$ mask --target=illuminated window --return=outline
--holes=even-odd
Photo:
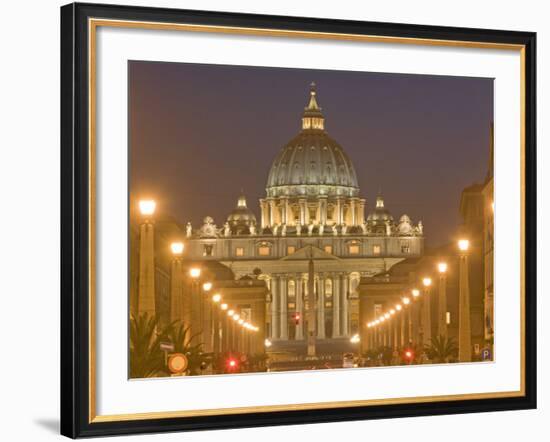
[[[376,255],[380,255],[381,251],[381,246],[379,245],[374,245],[373,248],[373,254]]]
[[[288,283],[288,289],[287,293],[289,298],[293,298],[295,297],[296,289],[296,285],[294,280],[290,280]]]
[[[242,247],[237,247],[235,250],[235,255],[238,256],[244,256],[244,248]]]
[[[327,301],[326,303],[325,301],[325,307],[328,308],[332,308],[332,303],[331,301]]]
[[[350,246],[349,244],[349,254],[350,254],[354,255],[359,254],[359,245],[355,244],[351,244]]]
[[[258,249],[258,254],[261,256],[269,256],[270,254],[270,247],[268,246],[260,246]]]
[[[327,253],[332,254],[333,250],[333,247],[331,245],[328,245],[324,246],[324,251]]]
[[[446,312],[446,323],[447,325],[451,324],[451,314],[450,312]]]
[[[295,303],[288,303],[288,309],[291,310],[295,309]]]
[[[287,249],[287,254],[289,255],[295,253],[296,249],[296,247],[294,246],[288,246]]]

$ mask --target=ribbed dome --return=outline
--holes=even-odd
[[[238,200],[237,205],[227,217],[227,221],[229,224],[233,233],[249,233],[249,229],[251,225],[256,225],[256,218],[253,212],[247,207],[245,195],[241,195]]]
[[[335,194],[349,196],[356,196],[359,192],[357,177],[352,162],[339,144],[327,134],[324,128],[324,119],[316,100],[316,92],[313,83],[310,95],[310,101],[304,112],[301,132],[283,147],[273,162],[267,180],[267,196],[294,195],[306,195]]]

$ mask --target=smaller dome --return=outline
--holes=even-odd
[[[382,224],[386,224],[386,222],[393,222],[393,218],[389,211],[384,207],[384,201],[382,196],[378,196],[376,202],[376,206],[374,210],[368,215],[367,220],[368,223],[373,225]]]
[[[228,216],[227,221],[231,229],[232,233],[237,234],[245,234],[250,233],[250,228],[252,225],[256,226],[256,218],[254,214],[247,206],[245,195],[241,195],[238,200],[237,205]]]

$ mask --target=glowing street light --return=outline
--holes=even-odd
[[[401,311],[402,310],[402,306],[401,304],[397,304],[395,307],[395,308],[397,311]]]
[[[402,303],[406,305],[410,304],[410,299],[407,297],[405,297],[401,300],[404,302]]]
[[[265,339],[264,343],[265,347],[269,348],[270,347],[272,346],[272,342],[268,339]]]
[[[439,262],[437,266],[439,273],[442,274],[446,273],[448,267],[447,263],[443,262]]]
[[[173,254],[173,255],[178,256],[180,256],[183,252],[184,248],[184,244],[181,242],[173,242],[170,247]]]
[[[194,267],[190,269],[189,273],[192,278],[196,279],[200,277],[201,273],[201,269],[196,267]]]
[[[416,298],[420,295],[420,291],[416,288],[411,290],[411,293],[414,298]]]
[[[144,216],[150,216],[154,214],[156,207],[156,202],[153,200],[140,200],[139,203],[139,207],[140,213]]]
[[[460,251],[464,252],[468,251],[469,247],[469,240],[465,239],[460,239],[458,242],[458,247]]]
[[[203,283],[202,287],[205,292],[207,292],[211,290],[213,285],[212,282],[207,282]]]
[[[394,315],[396,311],[394,310],[396,309],[392,309],[389,311],[390,315]]]
[[[385,319],[389,319],[390,318],[390,314],[389,313],[385,313],[384,316]]]
[[[360,341],[360,336],[357,334],[353,335],[350,339],[350,342],[354,344],[359,343]]]
[[[229,309],[227,313],[228,315],[228,316],[232,317],[234,314],[235,313],[234,310],[230,309],[230,311]]]
[[[220,302],[222,298],[220,294],[218,293],[217,293],[212,296],[212,300],[214,303],[218,303]]]
[[[226,303],[222,303],[220,306],[221,310],[225,310],[224,311],[228,309],[228,304]]]
[[[428,277],[424,277],[426,278],[423,278],[422,282],[424,286],[424,287],[428,287],[431,286],[432,282],[432,279]]]
[[[238,321],[240,319],[240,315],[235,313],[233,316],[233,320],[236,321]]]

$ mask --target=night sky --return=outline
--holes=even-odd
[[[156,198],[160,213],[172,215],[182,224],[190,220],[197,229],[206,215],[212,216],[218,226],[222,226],[228,213],[236,204],[241,188],[245,193],[249,206],[260,220],[258,199],[265,196],[265,186],[271,163],[278,152],[300,129],[302,112],[308,101],[310,82],[316,81],[318,102],[325,116],[325,129],[345,150],[355,166],[362,197],[367,199],[367,214],[373,208],[376,196],[380,190],[387,206],[397,220],[405,212],[416,222],[422,219],[428,247],[447,243],[461,221],[458,211],[461,189],[475,182],[482,182],[487,170],[490,124],[493,119],[493,79],[336,71],[146,62],[129,63],[130,157],[131,196]]]

